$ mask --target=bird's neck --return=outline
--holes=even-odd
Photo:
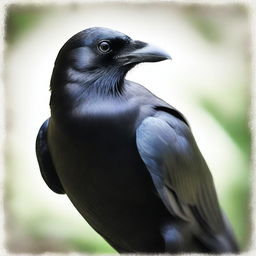
[[[76,107],[80,104],[85,104],[92,98],[99,97],[103,99],[106,97],[119,97],[123,92],[124,79],[127,72],[126,70],[121,70],[114,67],[111,67],[103,69],[97,69],[84,71],[80,71],[75,69],[71,67],[64,68],[60,69],[54,68],[51,80],[51,100],[50,104],[52,110],[65,111],[71,110]]]
[[[60,69],[54,68],[52,77],[51,82],[51,90],[53,91],[56,89],[65,87],[65,84],[72,83],[80,84],[83,89],[89,91],[96,90],[100,94],[104,95],[109,94],[115,95],[114,94],[122,93],[124,79],[126,74],[128,70],[119,68],[112,66],[104,68],[98,68],[91,70],[78,70],[72,67],[67,67]]]

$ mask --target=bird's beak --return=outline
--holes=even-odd
[[[128,48],[126,52],[118,56],[118,60],[121,61],[122,65],[137,64],[143,62],[156,62],[171,59],[171,57],[168,53],[161,49],[155,46],[139,41],[135,41],[131,50]]]

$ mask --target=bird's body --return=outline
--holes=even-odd
[[[169,223],[170,215],[159,199],[151,179],[139,155],[136,144],[136,129],[146,117],[154,114],[154,102],[160,104],[161,102],[143,88],[131,82],[126,82],[125,95],[113,97],[108,102],[104,97],[94,98],[78,107],[84,108],[76,119],[73,114],[57,121],[58,125],[54,125],[54,117],[50,123],[48,136],[53,160],[61,156],[62,161],[57,161],[56,170],[60,170],[61,181],[71,200],[77,208],[93,227],[109,241],[119,245],[123,251],[145,251],[164,250],[164,241],[161,234],[165,225]],[[135,239],[132,245],[127,244],[128,237]],[[143,245],[142,237],[148,237]],[[124,122],[129,125],[123,126]]]
[[[234,252],[238,250],[231,231],[220,209],[210,172],[194,140],[187,122],[181,113],[154,95],[142,86],[124,79],[126,73],[133,65],[130,59],[136,57],[126,54],[123,58],[127,64],[116,66],[103,59],[107,69],[97,66],[86,69],[78,56],[90,55],[87,48],[77,44],[80,35],[71,42],[74,50],[67,59],[62,57],[70,51],[70,42],[65,45],[56,61],[51,83],[52,94],[51,99],[51,117],[42,127],[37,138],[37,155],[42,174],[49,187],[57,193],[66,193],[76,208],[92,227],[108,241],[118,252]],[[113,35],[127,43],[130,39],[121,33],[117,34],[110,30],[97,28],[81,33],[87,38],[96,36],[98,29],[104,38],[109,34],[107,40],[113,43]],[[139,52],[141,58],[141,49],[145,48],[145,44],[137,41],[138,51],[134,46],[131,52]],[[154,52],[153,61],[161,60],[159,53]],[[113,50],[112,60],[119,55]],[[98,42],[103,41],[97,38]]]

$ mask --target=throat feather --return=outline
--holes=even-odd
[[[123,84],[125,76],[127,72],[125,70],[121,70],[115,67],[110,67],[112,68],[103,68],[105,69],[100,68],[92,70],[84,71],[80,71],[73,68],[69,68],[67,71],[67,79],[69,83],[77,83],[82,84],[80,85],[84,87],[84,90],[95,91],[98,93],[103,94],[122,94]]]

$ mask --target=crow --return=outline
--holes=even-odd
[[[125,79],[127,72],[139,63],[163,61],[171,58],[166,52],[150,44],[133,39],[122,33],[107,28],[95,27],[81,31],[69,39],[60,50],[56,58],[50,83],[51,95],[50,103],[51,117],[43,123],[36,138],[36,153],[42,177],[51,190],[60,194],[66,194],[85,220],[114,248],[121,253],[174,253],[189,252],[222,253],[239,251],[232,229],[219,204],[212,176],[192,134],[189,123],[179,111],[153,94],[141,85]]]

